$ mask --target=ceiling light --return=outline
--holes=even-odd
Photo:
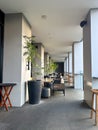
[[[84,20],[80,22],[80,27],[82,28],[88,23],[86,22],[88,21]]]
[[[43,19],[47,19],[47,15],[42,15],[41,18]]]

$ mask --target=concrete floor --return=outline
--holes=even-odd
[[[4,111],[6,110],[0,109],[0,130],[98,130],[98,127],[96,126],[95,125],[95,121],[94,119],[90,119],[90,110],[88,106],[84,103],[83,102],[83,91],[81,90],[75,90],[72,88],[66,88],[66,93],[65,97],[61,92],[54,93],[56,94],[50,98],[41,100],[40,104],[36,105],[31,105],[27,103],[22,107],[20,108],[11,108],[8,112]]]

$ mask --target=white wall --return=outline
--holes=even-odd
[[[24,89],[25,85],[25,81],[29,78],[28,75],[28,71],[25,67],[25,62],[23,56],[23,41],[22,37],[26,32],[27,35],[28,31],[30,34],[30,28],[26,22],[27,21],[23,20],[23,16],[20,12],[19,14],[6,14],[5,17],[5,22],[4,39],[4,58],[3,75],[3,82],[13,82],[17,84],[12,91],[10,97],[11,101],[13,106],[22,106],[24,104],[25,100],[25,91]],[[23,23],[23,27],[22,25]],[[22,34],[23,32],[23,35]]]

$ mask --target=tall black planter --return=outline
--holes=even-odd
[[[41,81],[39,80],[35,81],[28,81],[28,85],[29,99],[29,103],[32,104],[38,104],[40,102],[41,96],[41,89],[42,91],[41,85]]]

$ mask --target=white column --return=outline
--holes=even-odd
[[[67,67],[67,58],[66,56],[64,63],[64,74],[66,77]]]
[[[69,52],[69,74],[72,74],[72,52]]]
[[[67,55],[66,62],[66,71],[68,75],[68,57]]]
[[[49,65],[49,55],[46,51],[44,54],[44,70],[47,70],[47,68]],[[44,71],[44,75],[49,75],[47,74],[49,73]]]
[[[35,45],[36,45],[39,56],[40,57],[36,59],[36,61],[39,67],[38,68],[38,69],[40,73],[40,74],[35,77],[39,80],[44,80],[44,68],[43,70],[44,66],[44,45],[43,47],[42,43],[35,43]]]

